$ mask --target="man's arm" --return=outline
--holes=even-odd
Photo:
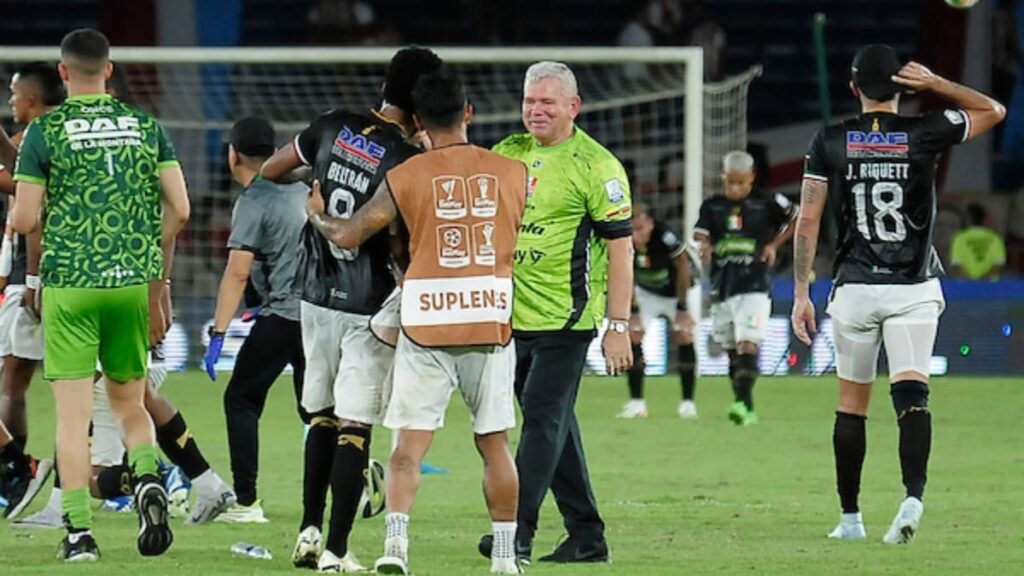
[[[814,308],[809,296],[809,287],[820,227],[828,190],[827,182],[806,177],[802,183],[800,208],[796,226],[794,248],[794,266],[795,284],[794,305],[792,315],[793,330],[796,336],[807,345],[811,344],[810,332],[816,331],[815,314]]]
[[[162,169],[159,174],[162,192],[163,217],[162,226],[161,243],[164,259],[163,280],[169,280],[172,269],[176,238],[188,221],[190,214],[190,203],[184,178],[180,166],[172,165]]]
[[[385,178],[379,186],[371,199],[348,219],[337,218],[325,215],[325,208],[319,180],[315,180],[307,204],[307,213],[310,223],[331,242],[342,248],[349,249],[357,247],[386,227],[398,217],[397,209]]]
[[[762,260],[767,262],[770,267],[775,264],[778,249],[791,239],[793,238],[796,228],[795,223],[799,214],[799,209],[792,210],[787,220],[779,232],[773,240],[766,245],[762,255]]]
[[[7,167],[9,171],[13,173],[18,151],[18,147],[12,140],[4,129],[0,126],[0,163]]]
[[[234,249],[229,252],[228,260],[219,286],[213,327],[215,332],[222,333],[226,331],[235,313],[238,309],[242,301],[246,285],[249,279],[254,258],[254,253],[247,250]]]
[[[16,201],[12,210],[11,223],[15,231],[26,236],[40,228],[40,214],[46,189],[43,184],[25,181],[18,181],[16,187]]]
[[[304,163],[296,150],[294,141],[286,144],[274,152],[272,156],[266,160],[261,168],[260,173],[263,178],[273,181],[277,181],[288,180],[287,176],[294,170],[304,165]]]
[[[971,139],[983,134],[1005,118],[1006,112],[1004,105],[982,93],[947,79],[934,73],[926,67],[916,62],[908,62],[898,73],[892,77],[892,81],[917,91],[930,91],[948,100],[964,111],[968,116],[970,125],[966,139]]]

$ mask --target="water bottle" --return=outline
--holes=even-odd
[[[257,545],[244,542],[237,542],[231,546],[231,551],[234,555],[239,556],[265,560],[272,560],[272,555],[269,550]]]

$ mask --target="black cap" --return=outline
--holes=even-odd
[[[891,100],[896,94],[903,91],[904,87],[892,81],[891,77],[897,74],[902,67],[899,57],[891,46],[879,44],[862,47],[854,57],[851,69],[852,81],[863,94],[869,98],[879,101]]]
[[[238,153],[255,157],[270,157],[276,149],[275,140],[275,133],[273,128],[265,119],[255,116],[250,116],[238,120],[232,127],[230,138],[230,143]]]

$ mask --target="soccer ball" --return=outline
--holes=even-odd
[[[947,5],[954,8],[959,9],[967,9],[972,7],[977,4],[980,0],[944,0]]]

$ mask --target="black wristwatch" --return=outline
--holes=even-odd
[[[688,311],[687,301],[683,300],[678,300],[676,304],[676,310],[680,312],[684,312]]]
[[[211,339],[217,337],[222,337],[222,338],[226,335],[226,331],[217,331],[213,325],[211,325],[208,330],[208,334]]]

